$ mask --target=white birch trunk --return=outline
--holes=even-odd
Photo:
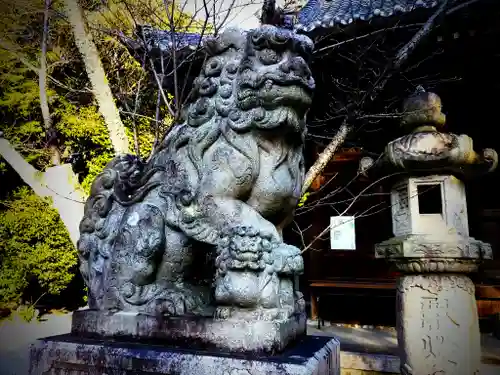
[[[79,6],[76,0],[64,0],[65,6],[65,12],[72,27],[76,45],[83,59],[87,74],[91,83],[92,89],[98,104],[100,113],[103,117],[109,132],[110,139],[116,154],[124,154],[129,152],[129,148],[128,139],[125,132],[125,128],[121,120],[118,109],[116,105],[103,67],[99,55],[99,53],[93,41],[90,33],[86,31],[85,23]]]
[[[19,154],[8,140],[0,138],[0,155],[19,175],[26,184],[31,187],[37,196],[45,198],[47,197],[52,199],[52,207],[57,210],[64,224],[75,247],[79,237],[79,226],[80,222],[83,217],[84,203],[86,198],[85,194],[78,184],[77,178],[72,169],[70,164],[65,164],[52,167],[47,169],[46,172],[41,172],[25,161],[23,157]]]

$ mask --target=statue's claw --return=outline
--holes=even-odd
[[[299,274],[303,272],[304,267],[303,260],[300,249],[294,246],[282,243],[278,246],[274,248],[272,252],[272,256],[274,263],[274,269],[277,273],[288,274]]]
[[[191,288],[183,289],[181,290],[178,286],[165,291],[165,292],[154,301],[157,308],[157,312],[163,315],[174,316],[179,316],[199,313],[207,310],[210,299],[206,294],[201,291],[193,290]]]

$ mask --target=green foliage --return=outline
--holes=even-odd
[[[21,151],[28,161],[39,167],[46,165],[48,158],[48,153],[39,146],[43,143],[45,137],[41,119],[39,87],[34,73],[23,65],[19,63],[14,55],[4,52],[0,54],[0,80],[1,84],[0,93],[0,113],[2,113],[3,120],[0,124],[0,130],[4,132],[4,137],[13,143],[22,145]],[[54,95],[54,91],[50,91],[48,95]]]
[[[17,308],[16,312],[19,317],[23,320],[27,322],[30,322],[34,320],[37,316],[37,311],[35,307],[35,305],[31,304],[27,305],[22,305]]]
[[[0,158],[0,272],[0,308],[16,309],[28,319],[32,318],[33,306],[17,308],[18,302],[26,293],[26,289],[34,283],[40,287],[41,293],[56,295],[66,288],[73,277],[77,261],[76,252],[56,211],[50,208],[50,203],[34,195],[32,191],[10,180],[15,172]],[[130,145],[138,144],[139,155],[143,158],[148,157],[153,145],[155,133],[162,134],[173,120],[165,106],[160,107],[162,123],[159,129],[154,129],[157,97],[156,87],[142,67],[115,38],[102,30],[119,30],[129,36],[137,23],[184,32],[200,31],[205,26],[170,2],[171,7],[167,11],[163,0],[114,0],[103,3],[99,1],[86,16],[118,107],[127,112],[134,111],[139,115],[121,113]],[[40,105],[40,93],[38,74],[44,0],[2,0],[3,17],[0,21],[0,98],[0,130],[28,162],[41,171],[51,165],[51,151],[46,147],[47,141]],[[81,58],[72,40],[70,27],[61,15],[62,2],[53,2],[47,53],[48,77],[46,90],[53,124],[57,134],[57,145],[64,163],[70,162],[70,156],[78,155],[78,162],[73,165],[74,172],[78,174],[82,188],[88,193],[95,177],[114,156],[107,129],[93,97]],[[204,32],[211,33],[209,25]]]
[[[78,107],[70,102],[62,101],[63,104],[56,111],[60,118],[57,124],[57,128],[64,142],[65,147],[64,154],[72,154],[76,153],[82,155],[82,159],[85,164],[86,172],[82,182],[82,187],[88,194],[90,191],[90,186],[93,180],[97,175],[112,158],[114,154],[107,130],[102,118],[95,106]]]
[[[56,295],[60,293],[68,284],[74,276],[74,268],[77,263],[77,257],[76,250],[70,240],[67,232],[60,220],[58,213],[50,207],[50,202],[45,201],[35,195],[27,188],[23,187],[14,192],[7,201],[1,203],[7,208],[0,212],[0,308],[15,308],[30,282],[35,282],[46,293]]]

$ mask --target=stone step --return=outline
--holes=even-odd
[[[340,355],[341,371],[341,375],[364,375],[387,374],[400,374],[399,367],[400,362],[397,356],[381,354],[360,353],[341,351]],[[483,363],[481,366],[481,375],[500,375],[500,365],[494,365]]]

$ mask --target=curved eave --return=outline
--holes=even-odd
[[[146,26],[139,26],[136,31],[136,35],[139,36],[142,41],[142,45],[146,47],[149,51],[156,50],[166,54],[170,54],[174,51],[178,52],[187,51],[194,51],[201,47],[202,43],[206,36],[199,35],[201,34],[180,32],[173,32],[166,30],[161,30]]]
[[[394,15],[410,13],[420,8],[425,9],[429,9],[437,6],[442,0],[310,0],[297,14],[293,29],[297,32],[309,33],[318,29],[328,29],[340,26],[345,26],[358,21],[368,21],[377,17],[390,17]]]

